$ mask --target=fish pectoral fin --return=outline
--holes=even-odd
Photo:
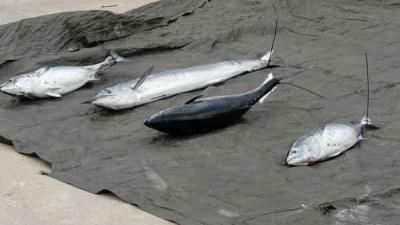
[[[149,69],[142,74],[137,82],[133,85],[132,89],[134,90],[138,88],[138,87],[142,85],[145,80],[152,72],[154,68],[152,65]]]
[[[51,90],[47,91],[46,90],[45,94],[51,97],[60,98],[62,97],[60,94],[53,91],[49,91]]]
[[[153,100],[157,100],[162,99],[168,97],[167,95],[163,95],[159,96],[151,98]]]
[[[192,98],[183,104],[189,104],[194,102],[198,99],[202,97],[203,97],[203,95],[200,95],[196,96]]]
[[[15,96],[18,98],[24,97],[32,100],[36,100],[36,98],[28,93],[20,93]]]
[[[15,96],[15,97],[12,102],[11,105],[13,107],[15,107],[19,105],[21,101],[21,96]]]

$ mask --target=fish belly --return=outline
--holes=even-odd
[[[82,68],[78,67],[63,67],[59,68],[55,67],[57,68],[50,69],[41,78],[42,89],[44,92],[49,91],[57,93],[62,95],[73,91],[78,89],[86,84],[91,78],[94,74],[93,74],[86,70]]]
[[[341,125],[343,124],[337,125],[336,124],[329,126],[328,124],[322,135],[322,140],[321,147],[323,148],[319,157],[323,160],[337,156],[344,152],[348,150],[357,144],[359,140],[359,135],[357,130],[353,126],[349,125]]]

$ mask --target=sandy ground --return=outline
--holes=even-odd
[[[77,224],[94,225],[104,224],[111,225],[148,225],[169,224],[169,223],[127,204],[112,196],[96,195],[83,191],[74,187],[40,174],[40,171],[49,171],[49,166],[37,159],[16,153],[11,147],[0,144],[0,225],[73,225]],[[71,0],[67,1],[61,0],[0,0],[1,11],[0,16],[0,24],[15,21],[21,19],[63,11],[97,9],[105,9],[117,12],[122,12],[155,0]],[[101,8],[105,5],[113,7]]]
[[[154,2],[157,0],[67,0],[69,1],[61,0],[1,0],[0,3],[0,24],[11,22],[26,18],[66,11],[87,10],[110,10],[114,12],[121,13],[150,2]]]

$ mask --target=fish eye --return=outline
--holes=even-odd
[[[113,93],[112,92],[111,90],[107,89],[106,88],[106,93],[109,94]]]
[[[297,153],[297,150],[293,150],[292,153]]]

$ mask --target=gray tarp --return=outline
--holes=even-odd
[[[1,82],[18,73],[35,69],[42,65],[77,65],[95,63],[104,59],[105,53],[98,44],[104,42],[105,46],[133,59],[134,63],[119,64],[110,69],[100,81],[58,99],[34,101],[24,101],[17,107],[10,107],[12,97],[0,94],[0,134],[11,141],[19,152],[35,154],[52,164],[52,177],[92,192],[110,191],[122,199],[156,215],[183,224],[382,224],[397,224],[400,219],[400,152],[398,148],[400,125],[399,81],[400,67],[400,4],[396,1],[296,0],[290,1],[227,0],[171,0],[156,3],[119,15],[103,11],[70,12],[40,17],[0,26],[0,76]],[[240,93],[255,87],[266,77],[266,70],[235,78],[223,84],[192,93],[183,94],[134,109],[114,113],[80,103],[91,98],[101,89],[125,80],[135,78],[153,64],[157,71],[230,59],[255,58],[265,53],[270,46],[276,16],[280,21],[273,63],[282,66],[274,69],[274,73],[284,76],[298,74],[291,81],[314,90],[330,98],[326,102],[300,90],[281,85],[263,105],[257,105],[237,124],[211,133],[187,137],[170,137],[145,127],[142,122],[152,114],[168,107],[180,104],[200,93],[210,96]],[[361,46],[366,47],[369,53],[372,85],[371,119],[384,127],[380,130],[368,133],[362,145],[333,160],[311,167],[289,168],[282,164],[289,146],[299,136],[325,122],[346,122],[361,118],[365,109],[364,92],[365,69]],[[327,208],[336,209],[324,215],[318,206],[329,201]],[[73,53],[67,52],[70,46],[79,46],[81,51]]]

